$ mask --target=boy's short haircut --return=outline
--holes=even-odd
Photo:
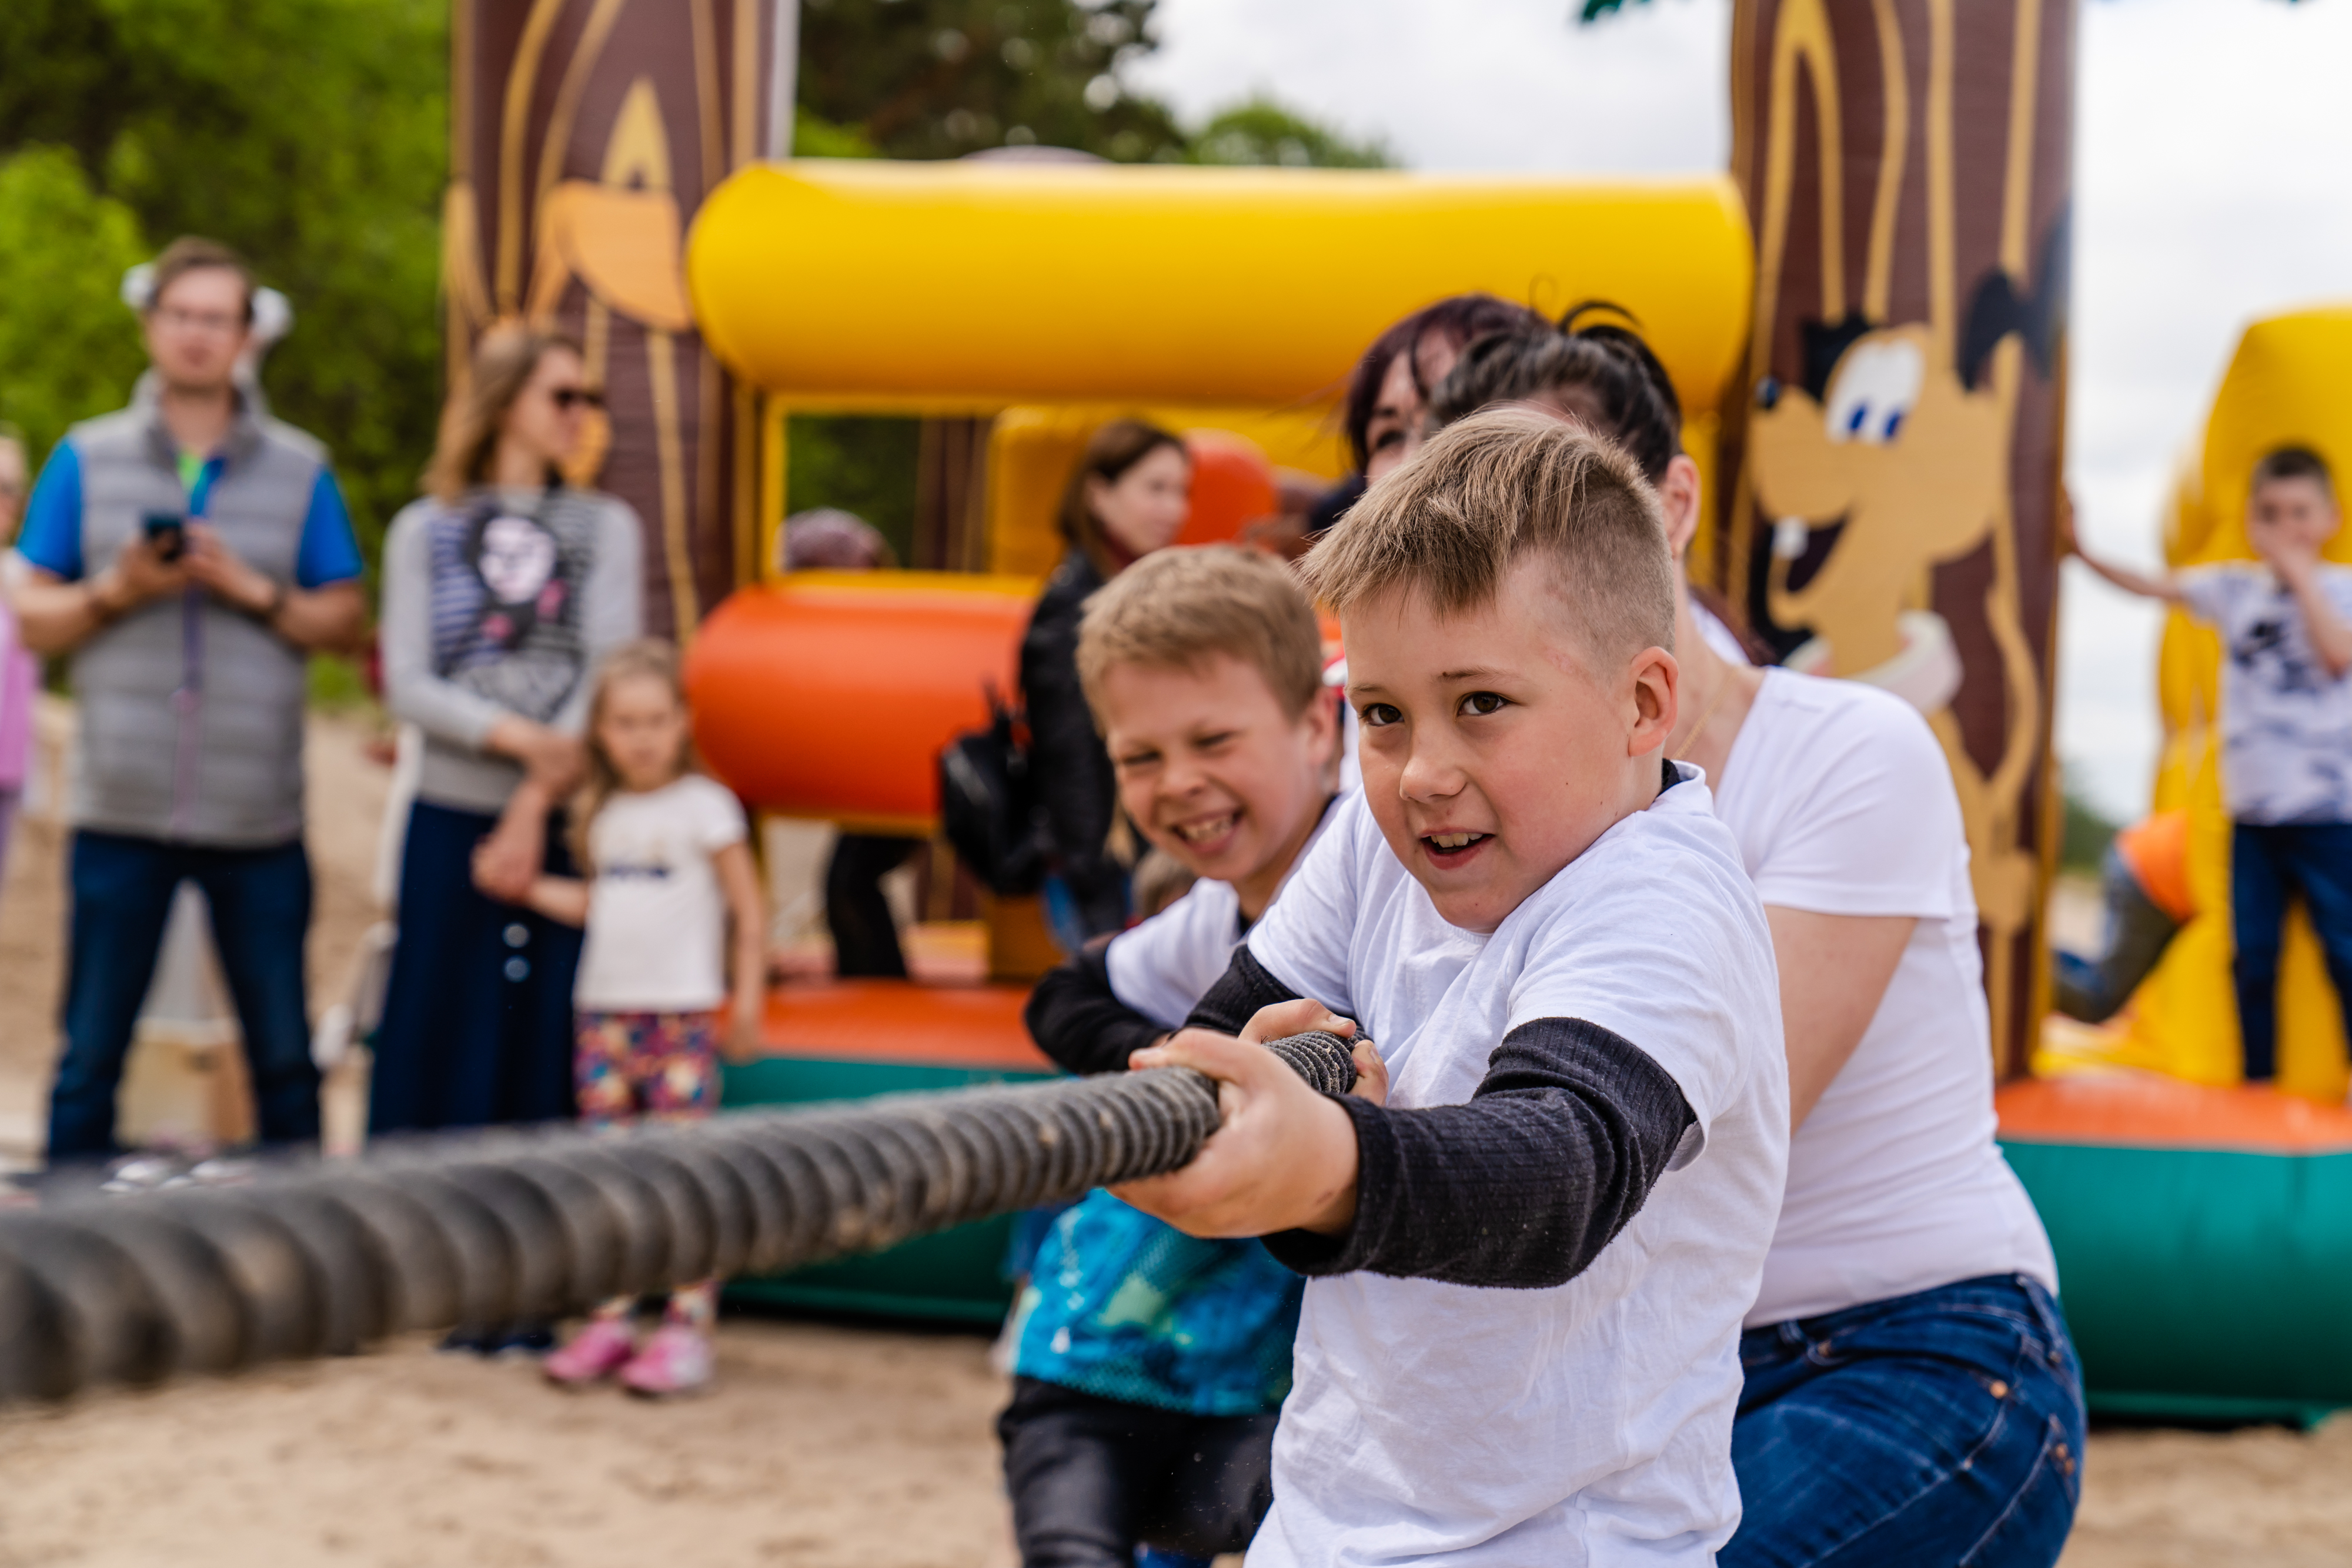
[[[1088,702],[1099,711],[1102,680],[1116,664],[1139,664],[1165,668],[1197,668],[1222,653],[1255,667],[1292,718],[1304,712],[1322,687],[1321,633],[1314,611],[1287,568],[1263,552],[1226,546],[1158,550],[1129,566],[1086,601],[1076,653],[1079,677]]]
[[[1454,614],[1490,602],[1520,557],[1540,552],[1550,560],[1585,649],[1605,665],[1653,646],[1672,651],[1675,606],[1673,567],[1659,502],[1636,464],[1620,446],[1543,411],[1503,406],[1475,413],[1438,432],[1409,462],[1374,485],[1305,559],[1307,585],[1335,613],[1400,585],[1421,593],[1439,614]]]
[[[2334,493],[2331,473],[2324,458],[2311,448],[2296,444],[2275,448],[2264,455],[2254,466],[2249,493],[2269,483],[2306,478],[2315,481],[2323,492],[2332,499]]]
[[[154,261],[145,308],[149,312],[158,307],[170,286],[180,277],[191,272],[216,268],[232,272],[240,279],[245,298],[244,320],[249,326],[253,319],[256,282],[250,267],[237,252],[224,244],[198,236],[182,236],[166,246]]]

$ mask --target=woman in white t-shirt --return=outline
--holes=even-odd
[[[2079,1367],[2055,1304],[2055,1265],[2038,1216],[1996,1146],[1988,1017],[1961,810],[1939,745],[1922,716],[1888,692],[1740,663],[1696,621],[1685,581],[1676,626],[1684,716],[1665,749],[1715,779],[1715,802],[1767,909],[1779,966],[1793,1125],[1786,1195],[1742,1345],[1744,1389],[1732,1440],[1744,1517],[1718,1560],[1729,1568],[1770,1564],[2049,1564],[2058,1558],[2077,1500],[2084,1416]],[[1623,444],[1659,490],[1678,565],[1700,518],[1697,469],[1681,449],[1679,408],[1663,370],[1636,335],[1613,324],[1576,327],[1582,307],[1554,330],[1474,341],[1430,400],[1433,427],[1498,401],[1542,403]]]
[[[705,1117],[718,1107],[719,1055],[745,1061],[757,1052],[764,991],[763,915],[743,810],[730,792],[692,768],[688,710],[674,648],[650,640],[617,648],[601,666],[588,712],[588,784],[576,818],[574,854],[590,879],[539,877],[529,902],[546,916],[586,927],[575,988],[577,1098],[582,1118],[593,1124]],[[640,1348],[631,1323],[635,1298],[620,1297],[599,1307],[581,1333],[543,1364],[548,1377],[562,1385],[586,1385],[615,1374],[631,1391],[653,1396],[686,1392],[709,1383],[717,1282],[705,1281],[672,1293],[663,1324]],[[733,984],[726,977],[731,921]]]

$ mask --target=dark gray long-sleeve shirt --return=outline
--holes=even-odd
[[[1640,1209],[1695,1119],[1674,1079],[1637,1046],[1601,1026],[1578,1019],[1545,1018],[1514,1028],[1496,1046],[1484,1079],[1468,1103],[1399,1111],[1351,1095],[1339,1100],[1354,1123],[1359,1150],[1356,1218],[1338,1238],[1295,1230],[1265,1238],[1268,1249],[1287,1266],[1310,1276],[1361,1270],[1472,1285],[1535,1288],[1559,1284],[1580,1274]],[[1244,948],[1187,1021],[1190,1025],[1236,1033],[1260,1008],[1296,998]]]

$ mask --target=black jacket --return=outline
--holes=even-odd
[[[1020,675],[1031,740],[1031,779],[1055,848],[1055,871],[1071,888],[1087,936],[1119,931],[1127,915],[1126,872],[1105,849],[1116,810],[1116,785],[1111,767],[1079,684],[1076,660],[1079,620],[1085,600],[1104,585],[1104,578],[1082,550],[1068,551],[1041,595],[1021,647]]]

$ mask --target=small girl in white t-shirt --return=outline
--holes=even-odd
[[[528,900],[541,914],[586,927],[574,991],[578,1111],[592,1124],[621,1124],[641,1116],[687,1120],[709,1115],[719,1098],[719,1056],[745,1061],[757,1053],[764,974],[763,914],[743,810],[732,793],[694,768],[677,655],[668,643],[649,640],[618,647],[600,666],[587,724],[588,783],[577,812],[575,854],[590,880],[540,877]],[[639,1348],[632,1323],[633,1298],[605,1301],[577,1336],[544,1362],[546,1375],[560,1385],[583,1385],[616,1373],[630,1391],[655,1396],[698,1389],[710,1380],[717,1281],[705,1281],[672,1292],[663,1324]],[[731,991],[726,975],[730,920],[734,977]]]

